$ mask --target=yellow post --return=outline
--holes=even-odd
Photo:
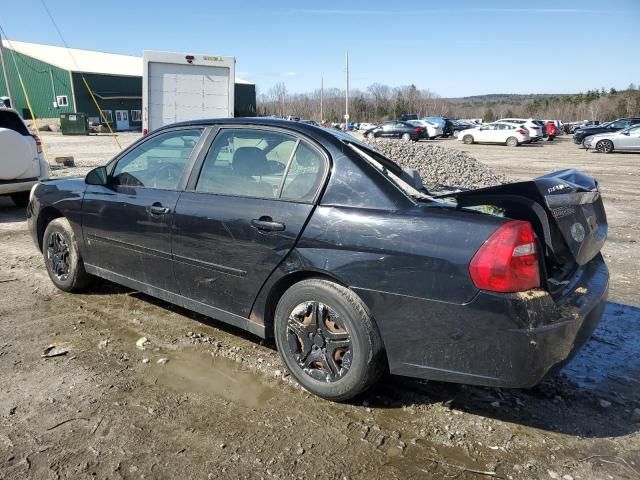
[[[108,129],[111,135],[117,143],[119,148],[122,149],[122,147],[111,127],[105,116],[103,111],[100,107],[83,74],[82,79],[93,101]]]

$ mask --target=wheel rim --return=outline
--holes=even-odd
[[[597,148],[598,152],[609,153],[612,149],[612,144],[610,141],[606,140],[598,143]]]
[[[70,269],[69,262],[69,248],[61,233],[55,232],[50,235],[47,245],[47,257],[50,270],[59,281],[64,281],[68,278]]]
[[[329,383],[335,382],[346,375],[352,363],[352,351],[350,335],[341,319],[333,309],[323,303],[315,301],[309,301],[297,305],[292,311],[288,318],[287,325],[287,342],[289,350],[301,370],[314,379]]]
[[[402,135],[402,139],[405,141],[406,141],[410,140],[410,135],[405,133],[405,134]]]

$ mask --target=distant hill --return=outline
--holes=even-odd
[[[536,100],[543,101],[548,99],[574,95],[572,94],[505,94],[498,93],[494,94],[490,94],[442,99],[455,104],[464,104],[471,105],[476,104],[497,103],[519,105],[531,100]]]

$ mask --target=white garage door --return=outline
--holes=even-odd
[[[207,66],[160,63],[149,63],[149,131],[167,124],[181,121],[208,118],[231,117],[229,95],[229,80],[230,72],[228,68]]]

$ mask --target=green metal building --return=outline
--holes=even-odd
[[[31,118],[18,75],[19,70],[35,115],[39,118],[58,118],[60,113],[73,112],[85,113],[93,123],[104,123],[84,81],[86,81],[105,116],[114,129],[121,130],[140,129],[142,122],[142,61],[140,57],[60,47],[55,46],[3,40],[2,44],[6,69],[13,99],[13,106],[26,119]],[[254,84],[236,79],[235,90],[235,116],[254,116],[256,111],[256,93]],[[1,64],[0,66],[0,97],[8,95]]]

